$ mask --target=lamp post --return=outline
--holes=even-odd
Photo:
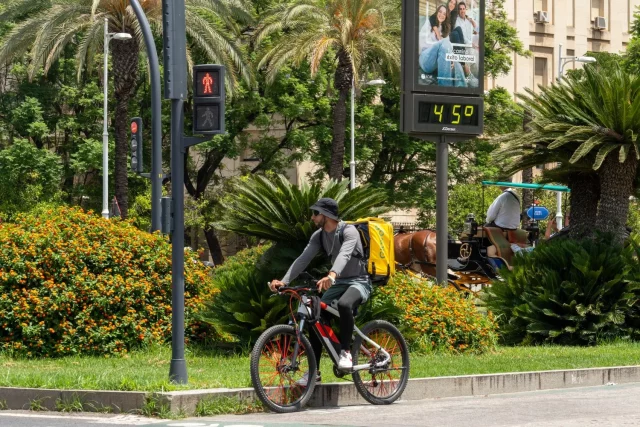
[[[597,59],[593,57],[579,56],[562,56],[563,52],[563,45],[559,43],[558,54],[558,73],[557,78],[558,82],[563,76],[563,70],[565,65],[570,62],[589,63],[596,63]],[[557,208],[556,211],[556,223],[558,231],[563,228],[562,201],[562,194],[558,191],[556,195]]]
[[[351,153],[350,168],[350,189],[352,190],[356,187],[355,166],[355,82],[356,81],[352,80],[351,95],[351,145],[350,149]],[[377,79],[366,82],[362,82],[362,86],[381,86],[387,83],[381,79]]]
[[[104,28],[104,37],[103,41],[104,47],[104,59],[103,70],[104,74],[103,85],[104,86],[103,91],[104,102],[103,107],[103,203],[102,216],[107,219],[109,218],[108,199],[108,134],[107,123],[108,101],[108,44],[111,39],[122,40],[132,39],[131,35],[127,33],[108,33],[108,19],[105,17]]]

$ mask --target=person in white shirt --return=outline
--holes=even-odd
[[[478,47],[478,27],[474,20],[467,15],[467,9],[465,1],[458,3],[458,12],[455,24],[454,25],[455,30],[462,33],[462,43],[477,51]],[[464,63],[463,66],[465,76],[469,76],[472,72],[468,63]]]
[[[476,24],[471,17],[467,16],[466,11],[467,13],[466,5],[463,1],[458,4],[458,13],[454,28],[461,27],[463,35],[465,44],[472,44],[474,40],[474,35],[478,33],[478,28]]]
[[[434,31],[428,19],[420,29],[419,38],[419,61],[420,67],[424,72],[429,74],[437,72],[437,80],[439,86],[466,86],[466,82],[464,78],[464,72],[460,63],[448,61],[446,59],[446,54],[453,51],[451,43],[449,39],[450,23],[447,18],[447,7],[441,4],[436,11],[436,17],[438,24],[438,31]]]
[[[485,226],[492,227],[498,227],[504,230],[512,230],[517,229],[520,223],[520,200],[512,188],[504,187],[500,187],[503,191],[492,203],[487,212],[486,222]]]

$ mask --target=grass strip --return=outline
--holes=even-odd
[[[186,353],[189,384],[185,386],[171,384],[168,380],[171,351],[169,347],[155,347],[144,351],[135,352],[121,358],[81,357],[69,357],[57,359],[40,359],[34,360],[13,358],[6,355],[0,355],[0,386],[66,389],[159,391],[193,389],[251,387],[248,355],[222,355],[201,350],[191,350]],[[493,352],[480,355],[449,355],[439,354],[411,356],[411,378],[565,369],[640,365],[640,343],[628,343],[621,342],[593,347],[535,346],[525,347],[500,347]],[[323,382],[341,381],[333,376],[331,363],[328,357],[323,357],[321,367]]]

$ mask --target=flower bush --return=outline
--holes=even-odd
[[[486,315],[478,311],[471,299],[466,298],[458,291],[449,286],[445,288],[434,285],[426,279],[419,278],[399,271],[385,286],[377,287],[374,294],[374,300],[389,301],[401,310],[399,324],[412,350],[420,352],[442,351],[452,353],[483,352],[493,348],[497,340],[496,327],[491,314]]]
[[[0,223],[0,350],[30,357],[56,357],[74,354],[121,354],[152,343],[163,342],[171,337],[171,247],[164,236],[140,231],[128,222],[108,220],[76,208],[59,207],[41,209],[17,217],[15,223]],[[187,340],[207,339],[207,329],[193,318],[203,308],[203,299],[209,299],[215,291],[211,284],[208,268],[197,260],[196,254],[186,252],[185,257],[185,319]]]

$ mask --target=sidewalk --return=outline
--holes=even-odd
[[[542,390],[640,382],[640,366],[526,372],[411,379],[401,399],[405,400],[485,395]],[[166,405],[169,410],[175,413],[182,411],[187,416],[194,415],[199,400],[211,400],[222,397],[233,397],[244,400],[255,400],[253,388],[193,390],[157,393],[117,391],[61,390],[0,387],[0,409],[29,409],[35,401],[42,409],[57,410],[55,402],[70,402],[78,398],[84,405],[86,411],[99,411],[109,408],[114,412],[138,412],[144,405],[147,399],[157,399],[157,406]],[[353,384],[349,382],[322,384],[317,386],[309,405],[315,407],[344,406],[366,403],[358,394]]]

